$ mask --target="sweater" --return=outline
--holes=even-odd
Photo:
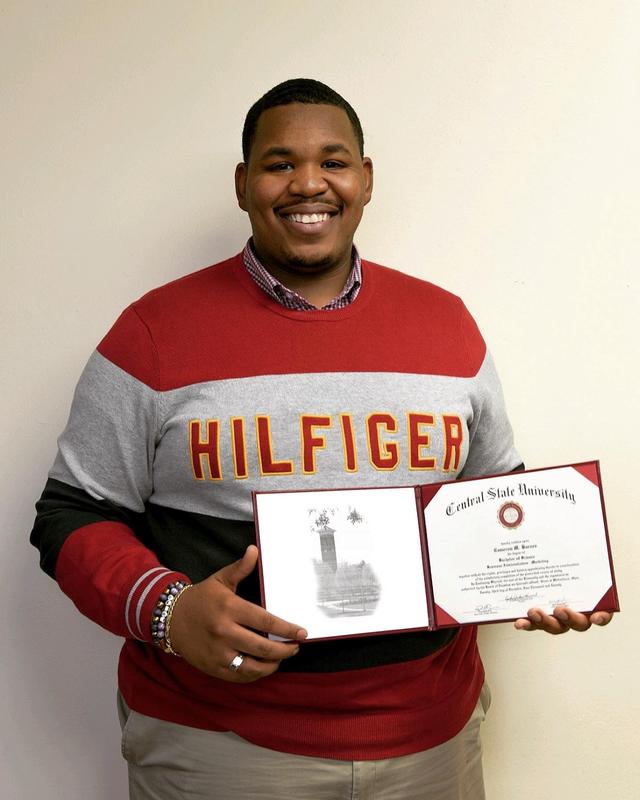
[[[238,256],[151,291],[126,309],[90,358],[77,386],[69,419],[37,511],[31,541],[40,549],[42,566],[84,614],[125,640],[119,662],[119,687],[129,708],[144,714],[188,726],[235,733],[258,745],[291,753],[342,759],[376,759],[402,755],[436,746],[460,732],[474,708],[484,679],[474,626],[307,643],[274,674],[251,684],[236,684],[216,679],[151,645],[150,619],[161,590],[173,579],[197,582],[237,559],[255,539],[251,491],[411,485],[512,471],[519,463],[494,364],[475,323],[459,298],[429,283],[363,260],[362,290],[349,306],[333,311],[293,311],[280,305],[255,286]],[[240,584],[238,594],[259,604],[259,576],[253,574]]]

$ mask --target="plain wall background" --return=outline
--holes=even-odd
[[[66,417],[75,382],[89,354],[124,306],[146,290],[239,251],[249,233],[248,222],[236,207],[232,180],[244,114],[252,102],[272,85],[289,77],[306,76],[326,81],[355,104],[376,169],[374,195],[356,239],[365,257],[434,281],[462,295],[478,320],[498,363],[520,451],[529,467],[600,457],[623,613],[608,628],[558,637],[516,632],[509,624],[485,627],[479,637],[495,701],[485,727],[486,781],[490,800],[636,798],[640,787],[637,747],[639,643],[634,633],[638,603],[638,500],[636,459],[638,406],[639,235],[640,5],[636,1],[464,0],[302,2],[298,0],[155,0],[4,0],[0,20],[2,247],[2,528],[0,792],[7,799],[109,800],[127,795],[114,703],[118,641],[82,617],[37,566],[37,553],[26,543],[34,511]]]

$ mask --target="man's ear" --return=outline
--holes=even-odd
[[[365,206],[371,200],[373,185],[373,164],[371,158],[365,157],[363,160],[363,167],[365,179],[365,201],[364,199]]]
[[[247,211],[246,200],[246,188],[247,166],[243,161],[237,164],[235,171],[235,186],[238,205],[242,210]]]

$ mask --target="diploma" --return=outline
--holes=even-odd
[[[619,609],[604,507],[598,462],[587,463],[421,486],[254,493],[253,497],[263,606],[272,613],[306,627],[309,640],[357,636],[511,620],[522,617],[534,606],[549,612],[561,604],[583,612]]]
[[[543,469],[421,488],[425,525],[435,626],[457,623],[502,621],[526,616],[528,608],[538,607],[550,614],[557,605],[588,613],[597,610],[619,610],[598,463],[588,463]]]

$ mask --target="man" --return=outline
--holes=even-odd
[[[297,623],[274,618],[259,606],[251,490],[402,485],[509,471],[520,467],[493,364],[475,324],[459,299],[432,285],[360,259],[352,240],[372,191],[373,165],[364,155],[361,125],[351,106],[326,85],[300,78],[274,87],[249,110],[243,134],[243,161],[236,169],[236,198],[251,220],[252,236],[241,255],[155,290],[128,308],[96,349],[78,385],[68,425],[38,509],[32,540],[41,550],[43,566],[86,615],[126,639],[119,666],[119,703],[132,797],[318,798],[363,797],[444,800],[483,797],[478,728],[488,703],[473,627],[304,644],[305,632]],[[610,615],[551,617],[534,609],[517,627],[555,632],[607,622]],[[286,641],[268,640],[263,633],[275,633]]]

